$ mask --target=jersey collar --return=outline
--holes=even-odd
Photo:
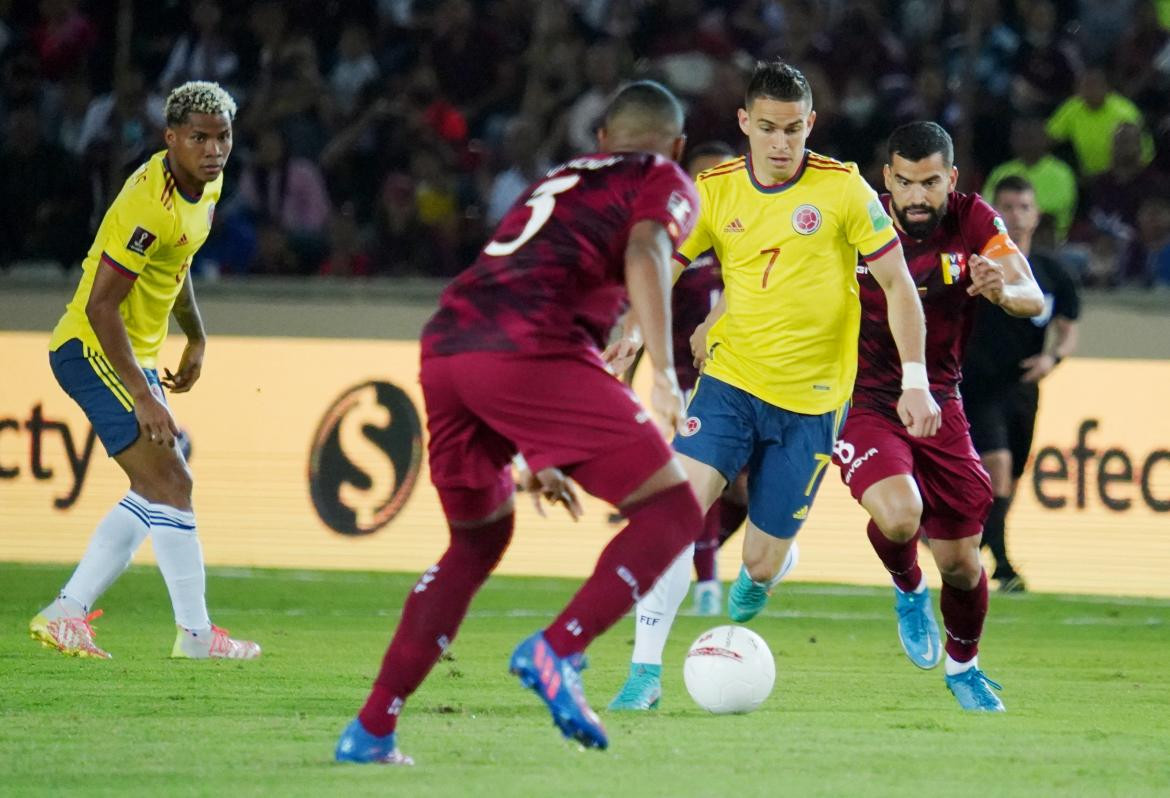
[[[174,177],[171,167],[169,165],[169,156],[165,153],[162,160],[164,170],[168,176],[170,176],[175,186],[175,190],[183,199],[189,203],[196,203],[200,201],[202,194],[192,196],[185,193],[179,185],[178,181]]]
[[[770,185],[766,185],[759,183],[755,175],[750,153],[747,156],[747,170],[750,182],[755,189],[761,193],[768,194],[774,194],[782,192],[796,184],[805,172],[808,161],[808,151],[806,150],[798,169],[791,178],[784,182]]]

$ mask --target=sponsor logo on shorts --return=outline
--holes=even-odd
[[[679,432],[680,435],[684,437],[690,437],[697,433],[701,428],[701,421],[698,417],[692,416],[687,418]]]
[[[799,509],[793,513],[792,518],[796,520],[800,520],[802,521],[807,519],[809,512],[809,505],[805,504]]]
[[[862,464],[863,464],[872,456],[878,453],[878,448],[871,447],[862,455],[853,459],[845,473],[844,480],[846,484],[850,484],[853,477]]]
[[[802,235],[810,235],[816,232],[820,227],[822,223],[822,216],[818,208],[809,204],[804,204],[797,207],[794,211],[791,218],[793,229],[798,233]]]
[[[341,535],[356,536],[374,533],[390,522],[404,506],[416,483],[422,459],[421,422],[412,401],[403,390],[388,382],[370,381],[356,386],[343,393],[326,412],[314,437],[309,461],[309,488],[314,507],[323,522]],[[415,587],[416,591],[424,590],[435,573],[428,571]]]

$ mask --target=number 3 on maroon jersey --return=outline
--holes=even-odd
[[[484,247],[483,252],[489,256],[507,256],[512,254],[534,236],[553,214],[556,202],[556,196],[574,187],[580,180],[580,175],[574,174],[548,180],[540,184],[533,192],[530,198],[525,204],[531,208],[530,218],[518,236],[510,242],[501,242],[493,240]]]

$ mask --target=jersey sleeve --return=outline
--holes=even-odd
[[[699,204],[693,182],[674,162],[660,161],[652,167],[639,187],[633,205],[630,222],[631,226],[641,221],[656,221],[664,226],[671,238],[672,246],[677,247],[690,233],[695,224]]]
[[[1005,223],[995,210],[980,196],[974,194],[963,212],[962,225],[964,238],[970,247],[971,251],[989,259],[993,259],[1015,253],[1019,254],[1019,249],[1009,235]]]
[[[137,279],[160,246],[168,242],[173,235],[174,221],[158,201],[151,201],[141,196],[139,192],[124,191],[115,200],[108,212],[111,216],[102,248],[101,261],[129,279]]]
[[[850,171],[842,198],[843,207],[841,214],[846,240],[868,261],[877,259],[897,245],[898,238],[892,222],[877,195],[861,176],[856,164],[850,164]]]
[[[714,247],[714,242],[710,234],[709,218],[711,210],[707,192],[700,187],[697,191],[697,213],[693,229],[681,244],[677,246],[674,255],[674,259],[685,267],[690,265],[696,258]]]

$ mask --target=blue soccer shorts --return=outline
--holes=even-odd
[[[730,483],[746,465],[748,469],[749,520],[758,528],[773,537],[790,538],[796,535],[809,513],[811,505],[831,459],[833,446],[848,410],[848,405],[820,415],[807,415],[789,411],[768,403],[743,390],[705,375],[699,381],[688,407],[686,421],[672,443],[676,452],[715,468]]]
[[[49,354],[50,364],[55,378],[68,395],[82,408],[109,456],[113,457],[130,447],[137,439],[140,431],[132,397],[112,366],[102,353],[84,344],[78,339],[71,339]],[[142,369],[154,395],[165,403],[165,395],[161,388],[157,371],[153,369]]]

